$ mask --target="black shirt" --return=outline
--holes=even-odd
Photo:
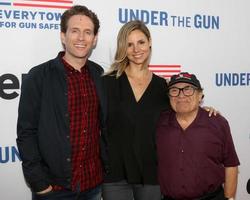
[[[169,108],[169,100],[167,94],[167,85],[165,80],[155,75],[152,76],[152,79],[139,101],[137,102],[127,77],[124,72],[117,80],[115,76],[105,76],[104,78],[107,85],[108,107],[107,130],[109,158],[110,158],[110,174],[105,178],[106,182],[113,182],[125,179],[130,183],[158,184],[157,177],[157,164],[155,140],[155,127],[157,119],[161,111]]]

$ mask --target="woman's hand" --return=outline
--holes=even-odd
[[[205,109],[208,113],[209,111],[209,117],[213,116],[211,115],[217,116],[215,115],[220,114],[220,112],[216,110],[216,109],[212,107],[204,106],[203,109]]]

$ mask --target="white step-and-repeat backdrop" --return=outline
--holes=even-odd
[[[25,183],[22,173],[21,164],[16,145],[16,130],[17,110],[22,79],[31,67],[56,56],[62,48],[60,41],[60,17],[63,11],[74,4],[83,4],[97,13],[101,22],[98,44],[91,57],[96,62],[107,68],[111,62],[114,55],[117,32],[124,22],[137,18],[143,20],[151,30],[153,42],[153,55],[151,61],[151,67],[156,71],[162,71],[167,76],[177,71],[187,71],[197,74],[205,90],[205,105],[210,105],[216,108],[227,118],[230,123],[235,144],[241,163],[239,175],[237,200],[246,200],[250,198],[245,189],[247,181],[250,177],[250,53],[250,0],[217,0],[203,1],[191,0],[187,1],[163,0],[146,1],[142,0],[121,0],[99,1],[95,0],[57,1],[50,1],[0,0],[0,200],[27,200],[31,199],[29,190]]]

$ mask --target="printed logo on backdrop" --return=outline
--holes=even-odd
[[[149,64],[149,70],[153,72],[155,74],[161,76],[165,78],[170,78],[172,75],[177,74],[181,72],[181,66],[179,65],[155,65],[151,64],[150,66]]]
[[[33,29],[52,30],[56,30],[60,29],[60,20],[63,10],[70,8],[73,4],[73,0],[10,0],[8,1],[4,0],[0,0],[0,29],[6,28],[9,29]]]
[[[206,14],[196,13],[190,16],[188,16],[182,15],[184,16],[174,14],[164,10],[145,10],[139,9],[123,8],[119,8],[118,11],[118,18],[119,22],[123,24],[129,21],[138,19],[139,20],[143,21],[146,25],[161,26],[179,28],[186,28],[203,29],[216,30],[220,29],[220,17],[218,16],[210,15]]]
[[[13,74],[8,73],[0,75],[0,98],[7,100],[11,100],[17,98],[19,95],[21,83],[23,79],[24,79],[26,74],[22,74],[21,79],[21,80],[15,75]]]
[[[2,147],[0,145],[0,164],[4,164],[8,163],[19,162],[21,161],[19,153],[17,149],[18,148],[14,146],[10,146]]]
[[[219,87],[228,87],[245,86],[250,86],[250,72],[242,72],[240,73],[216,73],[215,76],[215,85]]]

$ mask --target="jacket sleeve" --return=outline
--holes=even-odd
[[[101,134],[100,141],[101,157],[105,174],[109,174],[110,172],[110,168],[108,152],[108,147],[107,128],[107,91],[106,76],[102,76],[101,79],[103,97],[102,98],[102,102],[101,125]]]
[[[24,176],[27,182],[31,189],[36,192],[41,191],[45,189],[49,186],[49,182],[46,177],[47,176],[43,169],[41,164],[42,160],[39,151],[38,139],[39,118],[41,105],[42,91],[42,75],[41,70],[38,70],[37,67],[31,70],[25,78],[22,84],[18,111],[17,130],[17,145],[22,161],[22,165]]]

